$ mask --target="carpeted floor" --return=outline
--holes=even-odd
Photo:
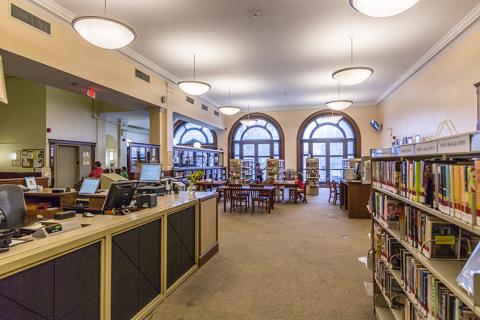
[[[219,206],[219,234],[220,252],[187,280],[158,307],[152,318],[160,320],[221,319],[309,319],[356,320],[373,319],[372,297],[368,297],[363,284],[372,280],[364,264],[358,261],[358,257],[366,255],[369,247],[370,220],[349,220],[338,206],[328,205],[326,189],[317,197],[309,197],[309,204],[277,204],[271,215],[236,213],[223,213],[223,206]]]

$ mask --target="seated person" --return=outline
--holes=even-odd
[[[304,182],[302,173],[298,172],[297,173],[296,177],[295,182],[297,185],[297,190],[299,191],[301,190],[302,192],[305,188],[305,184]],[[297,191],[297,194],[301,201],[304,201],[303,196],[299,193]]]
[[[89,173],[88,177],[95,178],[101,178],[101,176],[103,173],[103,169],[101,163],[102,162],[96,161],[94,164],[94,169]]]
[[[127,169],[124,165],[121,169],[121,170],[119,174],[123,177],[129,179],[129,172],[128,174]]]

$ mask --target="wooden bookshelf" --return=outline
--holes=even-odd
[[[471,132],[430,141],[381,149],[375,149],[371,151],[372,162],[381,161],[399,161],[408,160],[412,161],[431,160],[471,159],[480,157],[480,132]],[[415,259],[435,277],[454,295],[476,314],[480,318],[480,303],[457,283],[456,279],[465,265],[466,260],[453,260],[431,259],[423,255],[420,250],[412,246],[399,231],[391,229],[386,222],[372,215],[372,247],[375,251],[374,238],[375,225],[377,225],[398,242]],[[475,215],[472,224],[463,221],[451,215],[386,189],[388,186],[372,180],[372,192],[385,195],[389,198],[399,201],[405,205],[415,208],[426,214],[439,218],[473,234],[480,236],[480,226],[475,225]],[[420,315],[425,319],[429,318],[414,296],[407,290],[401,276],[401,271],[393,269],[390,263],[382,255],[381,259],[374,253],[374,260],[383,259],[382,264],[386,266],[386,270],[404,291],[405,296]],[[374,298],[375,310],[377,319],[396,319],[393,311],[388,307],[378,305]],[[382,290],[375,277],[377,263],[374,261],[373,280],[378,290]],[[386,301],[388,297],[382,292]],[[374,174],[372,164],[372,179]],[[370,206],[370,212],[375,209]],[[399,319],[404,319],[402,314]]]

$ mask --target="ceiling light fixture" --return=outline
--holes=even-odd
[[[118,49],[127,46],[136,39],[136,33],[132,28],[125,24],[116,20],[107,17],[107,5],[106,0],[104,2],[104,16],[81,16],[74,19],[71,23],[74,30],[86,41],[98,47],[106,49]]]
[[[353,101],[340,99],[340,82],[338,82],[337,97],[338,99],[327,102],[326,104],[329,109],[336,110],[342,110],[346,109],[352,105],[353,103]]]
[[[229,85],[229,94],[228,105],[226,106],[218,107],[220,108],[218,110],[222,113],[226,115],[233,115],[237,114],[240,110],[240,108],[235,106],[232,106],[231,103],[231,90]]]
[[[258,122],[254,119],[251,119],[250,116],[249,106],[248,104],[248,109],[247,118],[240,120],[240,122],[244,125],[248,127],[255,125]]]
[[[388,17],[392,16],[397,15],[409,9],[415,5],[420,1],[418,0],[349,0],[351,6],[356,10],[368,16],[375,17]]]
[[[193,80],[180,81],[177,84],[183,92],[189,95],[198,96],[202,95],[209,91],[211,89],[211,85],[205,82],[199,81],[196,80],[196,56],[194,53],[193,58]]]
[[[361,66],[354,66],[354,55],[353,44],[354,36],[350,36],[350,63],[351,67],[343,68],[336,71],[332,74],[332,78],[338,81],[344,85],[354,85],[359,84],[365,81],[372,75],[374,71],[372,68]]]

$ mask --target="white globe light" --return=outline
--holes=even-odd
[[[193,147],[196,148],[201,148],[201,143],[197,141],[198,142],[194,142]]]
[[[352,101],[348,100],[335,100],[326,103],[327,107],[333,110],[342,110],[346,109],[352,105],[353,103]]]
[[[336,71],[332,74],[332,78],[338,82],[343,85],[354,85],[359,84],[367,80],[373,73],[373,69],[366,67],[350,67],[348,68],[344,68]]]
[[[397,15],[409,9],[419,2],[419,0],[350,0],[350,5],[356,10],[366,15],[373,17],[388,17],[392,16]]]
[[[248,127],[255,125],[258,122],[254,119],[253,119],[247,118],[249,119],[243,119],[239,121],[244,125]]]
[[[219,107],[219,111],[224,114],[227,115],[233,115],[237,114],[240,110],[240,108],[239,107],[231,106],[221,106],[223,107]]]
[[[182,81],[177,84],[183,92],[189,95],[195,96],[199,96],[208,92],[211,88],[210,84],[204,82],[192,80],[188,80],[190,81]]]
[[[88,42],[98,47],[106,49],[118,49],[126,46],[136,39],[136,34],[134,30],[128,26],[118,21],[104,17],[96,16],[82,16],[73,20],[71,24],[75,31],[79,33],[80,36]]]

